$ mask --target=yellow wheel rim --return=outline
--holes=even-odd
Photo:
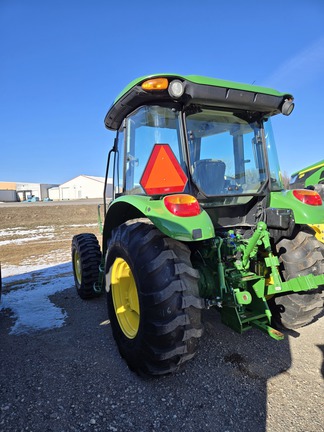
[[[76,250],[74,253],[73,263],[74,265],[75,275],[78,283],[81,284],[82,280],[81,262],[80,256],[78,252]]]
[[[140,317],[139,302],[136,284],[131,269],[125,260],[121,258],[117,258],[112,266],[111,279],[112,298],[117,319],[120,327],[127,338],[132,339],[137,335],[139,327]]]
[[[309,225],[315,232],[315,237],[320,241],[323,243],[324,243],[324,224],[319,224],[315,225]]]

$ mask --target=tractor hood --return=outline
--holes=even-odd
[[[163,103],[178,103],[183,107],[194,104],[224,108],[238,109],[261,113],[264,116],[271,116],[282,112],[287,115],[292,111],[292,109],[285,113],[284,106],[287,102],[292,106],[293,95],[286,93],[282,93],[270,88],[239,83],[223,80],[195,75],[184,76],[175,74],[157,74],[139,78],[131,82],[116,98],[108,112],[105,118],[105,125],[108,129],[117,130],[126,116],[140,106],[154,103],[158,104]],[[157,78],[161,78],[167,84],[159,88],[150,89],[143,84]],[[179,94],[175,94],[170,91],[170,85],[175,82],[182,90]]]

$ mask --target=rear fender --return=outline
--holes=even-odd
[[[297,199],[293,194],[293,190],[285,190],[287,191],[275,192],[270,193],[270,207],[274,208],[283,209],[290,209],[293,211],[294,219],[296,224],[304,224],[311,225],[324,224],[324,205],[316,206],[309,205],[302,202]]]
[[[105,218],[103,234],[103,244],[104,254],[108,239],[111,237],[112,230],[128,220],[143,217],[150,219],[155,226],[164,234],[174,239],[187,242],[198,241],[209,239],[215,236],[214,228],[210,218],[204,209],[198,216],[183,217],[175,216],[168,211],[165,206],[163,200],[153,200],[149,197],[145,196],[136,196],[122,196],[116,199],[110,204]]]

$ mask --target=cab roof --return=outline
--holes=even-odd
[[[240,109],[263,113],[265,115],[273,115],[280,112],[280,108],[286,99],[293,99],[291,94],[279,92],[270,88],[196,75],[184,75],[165,73],[163,74],[156,74],[139,77],[128,84],[116,98],[110,108],[105,118],[105,125],[108,129],[117,130],[125,117],[138,107],[147,104],[163,102],[177,103],[181,106],[198,105],[212,106],[222,108],[227,108]],[[178,80],[182,82],[184,86],[184,94],[178,98],[171,97],[167,90],[149,91],[142,88],[142,83],[155,78],[167,78],[170,84],[173,80]]]
[[[291,176],[296,176],[296,175],[305,173],[312,170],[318,169],[324,166],[324,160],[322,160],[318,162],[304,168],[291,174]]]

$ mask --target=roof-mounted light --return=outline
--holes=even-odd
[[[183,95],[184,91],[184,85],[182,81],[178,80],[173,80],[170,84],[168,90],[169,93],[171,97],[175,98],[179,98]]]
[[[322,205],[322,201],[321,197],[316,191],[305,189],[295,189],[297,190],[293,190],[293,195],[300,201],[306,204],[314,206],[318,206]]]
[[[281,111],[283,115],[289,116],[292,112],[294,108],[293,98],[289,98],[287,100],[286,98],[281,108]]]
[[[157,91],[166,90],[168,87],[169,83],[167,79],[165,78],[153,78],[143,82],[141,86],[143,90],[152,91]]]

